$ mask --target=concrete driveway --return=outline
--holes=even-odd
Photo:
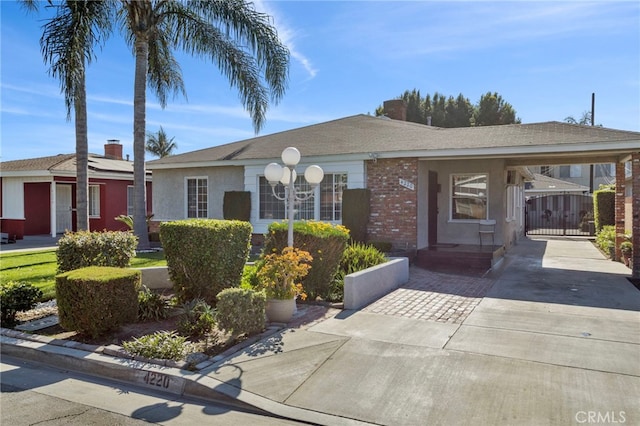
[[[525,240],[509,253],[502,270],[474,282],[465,277],[441,276],[435,279],[452,283],[449,293],[445,285],[432,286],[434,275],[421,286],[414,277],[424,273],[412,269],[412,282],[361,311],[347,311],[306,329],[290,329],[256,344],[213,367],[206,373],[248,392],[291,407],[329,414],[334,418],[390,425],[445,424],[584,424],[590,419],[615,423],[640,424],[640,293],[626,278],[630,271],[619,263],[608,261],[586,240]],[[442,313],[427,319],[420,310],[425,304]],[[408,299],[423,297],[413,310],[401,308]]]

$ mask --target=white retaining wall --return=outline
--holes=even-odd
[[[407,257],[394,258],[387,262],[346,276],[344,282],[344,309],[360,309],[409,281],[409,262]]]

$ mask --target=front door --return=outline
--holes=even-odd
[[[427,220],[428,222],[428,246],[434,246],[437,244],[437,232],[438,208],[437,204],[438,184],[438,174],[434,171],[428,171],[428,204],[427,208],[428,216]]]
[[[56,233],[63,233],[67,230],[72,230],[72,186],[68,185],[56,184]]]

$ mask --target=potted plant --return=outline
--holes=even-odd
[[[633,246],[631,242],[629,241],[625,241],[620,244],[620,249],[622,254],[623,260],[626,266],[629,266],[633,250]]]
[[[307,299],[300,280],[306,276],[311,266],[312,257],[308,252],[285,246],[281,253],[274,253],[264,256],[259,264],[256,276],[258,281],[259,288],[265,289],[267,300],[266,313],[269,321],[286,323],[291,319],[296,307],[296,298]]]

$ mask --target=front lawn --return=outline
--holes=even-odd
[[[12,281],[27,282],[39,288],[44,293],[41,302],[55,298],[55,277],[57,270],[56,249],[51,249],[47,250],[26,252],[6,252],[0,253],[0,283]],[[136,268],[160,266],[166,266],[166,262],[164,254],[161,250],[160,252],[140,253],[131,261],[131,266]]]

